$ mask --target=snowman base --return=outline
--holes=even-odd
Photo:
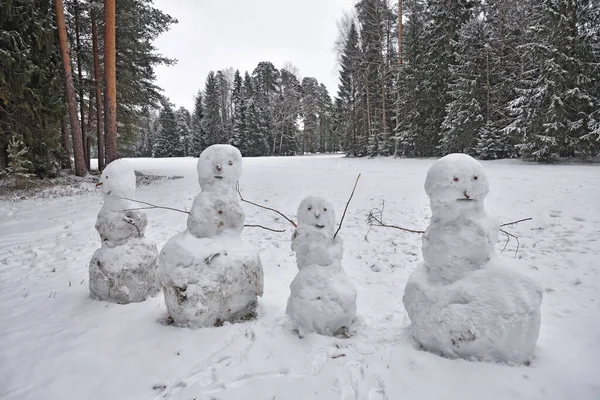
[[[220,237],[216,238],[197,238],[186,231],[171,238],[163,248],[159,257],[159,276],[163,289],[166,307],[175,325],[197,328],[223,325],[224,322],[237,322],[254,318],[256,314],[258,299],[263,293],[263,271],[258,252],[239,238]]]
[[[156,263],[158,252],[156,246],[147,242],[143,239],[131,239],[120,245],[107,241],[94,253],[89,266],[89,286],[91,299],[121,304],[144,301],[149,297],[154,296],[161,290],[156,273]]]
[[[307,265],[300,270],[290,285],[290,295],[287,302],[286,313],[290,318],[301,337],[310,332],[315,332],[319,334],[329,336],[342,335],[349,330],[356,313],[356,303],[357,293],[355,287],[342,270],[339,261],[335,261],[333,265],[323,266],[316,264]]]
[[[439,285],[432,283],[428,277],[426,267],[421,266],[411,274],[405,290],[403,301],[411,322],[412,333],[418,343],[426,350],[451,358],[462,358],[470,360],[513,363],[517,364],[528,363],[533,357],[541,323],[542,286],[535,280],[514,269],[503,260],[502,265],[495,259],[489,262],[481,269],[468,274],[462,279],[447,285]]]

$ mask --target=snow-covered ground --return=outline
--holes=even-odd
[[[119,305],[90,300],[88,288],[88,262],[100,244],[94,224],[102,202],[101,194],[78,189],[70,196],[0,201],[0,399],[253,399],[568,399],[600,399],[600,167],[596,165],[570,165],[550,166],[511,161],[483,162],[492,185],[485,209],[504,222],[533,216],[533,220],[507,228],[520,237],[519,257],[523,268],[531,268],[545,284],[541,328],[535,361],[528,367],[449,360],[418,349],[408,332],[409,322],[401,301],[406,279],[422,258],[420,236],[386,228],[373,228],[367,236],[366,214],[385,200],[384,222],[424,230],[431,212],[423,186],[426,172],[434,160],[352,159],[334,156],[246,159],[241,184],[244,198],[275,208],[293,217],[300,201],[307,195],[321,195],[333,201],[339,220],[358,173],[363,173],[341,230],[346,249],[342,265],[358,290],[358,317],[353,338],[341,339],[311,334],[302,339],[291,332],[291,324],[285,313],[290,283],[297,271],[294,254],[290,248],[291,225],[275,214],[243,203],[247,223],[287,229],[284,234],[246,227],[242,237],[260,249],[265,276],[265,295],[260,301],[258,319],[246,323],[194,330],[161,324],[167,316],[162,294],[139,304]],[[196,159],[131,159],[134,168],[144,173],[184,178],[159,180],[138,188],[136,198],[156,204],[188,209],[199,189],[196,176]],[[187,215],[167,210],[148,210],[147,237],[161,248],[170,237],[185,229]],[[514,257],[517,242],[511,241],[502,257]],[[496,250],[504,248],[503,234]]]

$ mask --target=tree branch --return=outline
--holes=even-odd
[[[255,224],[251,224],[249,225],[244,225],[244,227],[250,227],[259,228],[267,230],[274,232],[276,232],[281,233],[286,231],[284,230],[279,230],[270,228],[260,225]]]
[[[297,227],[297,224],[292,220],[279,211],[275,209],[260,205],[256,203],[247,200],[242,197],[241,191],[238,184],[237,186],[236,184],[236,191],[237,191],[241,201],[245,202],[264,209],[275,212],[281,216],[289,222],[295,227]]]
[[[180,212],[182,213],[189,214],[189,212],[187,211],[169,207],[155,205],[150,203],[138,200],[123,197],[117,196],[111,196],[121,199],[135,202],[147,205],[148,207],[142,207],[133,209],[123,210],[126,211],[132,211],[146,209],[153,209],[157,208],[159,209],[163,209]]]
[[[518,237],[502,229],[499,229],[499,231],[507,235],[507,242],[506,242],[504,247],[501,252],[502,254],[506,249],[507,247],[511,237],[515,239],[517,243],[517,247],[515,251],[515,259],[517,256],[517,254],[520,247],[520,243]]]
[[[346,204],[342,217],[341,217],[339,226],[333,237],[334,241],[338,233],[341,229],[344,218],[346,214],[346,212],[351,201],[358,183],[358,182],[361,175],[360,172],[356,179],[353,189],[349,198]]]
[[[521,222],[527,221],[533,219],[530,217],[528,218],[526,218],[511,222],[502,224],[499,226],[502,227],[517,224]]]

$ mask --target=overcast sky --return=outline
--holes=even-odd
[[[277,69],[288,61],[297,67],[301,77],[312,76],[326,85],[332,97],[337,91],[337,75],[336,56],[333,49],[337,34],[337,22],[345,11],[351,10],[355,0],[155,0],[156,7],[178,19],[179,23],[172,26],[171,30],[159,37],[155,43],[161,54],[179,60],[175,66],[157,68],[158,85],[163,88],[165,94],[177,107],[183,106],[192,111],[194,97],[198,90],[204,87],[205,78],[210,70],[214,71],[231,67],[251,72],[260,61],[272,61]]]

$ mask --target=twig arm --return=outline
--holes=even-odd
[[[297,224],[292,220],[279,211],[275,209],[264,206],[261,205],[247,200],[243,198],[238,184],[236,187],[237,191],[241,201],[245,202],[258,207],[264,209],[275,212],[281,216],[289,222],[295,227],[297,227]]]
[[[281,230],[269,228],[261,225],[255,224],[250,224],[248,225],[244,225],[244,227],[248,227],[259,228],[271,231],[280,233],[285,232],[285,230]]]
[[[526,221],[532,220],[534,218],[528,217],[530,218],[526,218],[511,222],[502,224],[501,223],[500,227],[508,226],[520,223]],[[505,231],[504,233],[506,233]]]
[[[360,172],[356,179],[353,189],[349,198],[346,204],[342,217],[341,217],[339,226],[333,237],[334,241],[338,233],[341,229],[343,222],[345,216],[349,205],[355,192],[359,179],[361,175]]]

